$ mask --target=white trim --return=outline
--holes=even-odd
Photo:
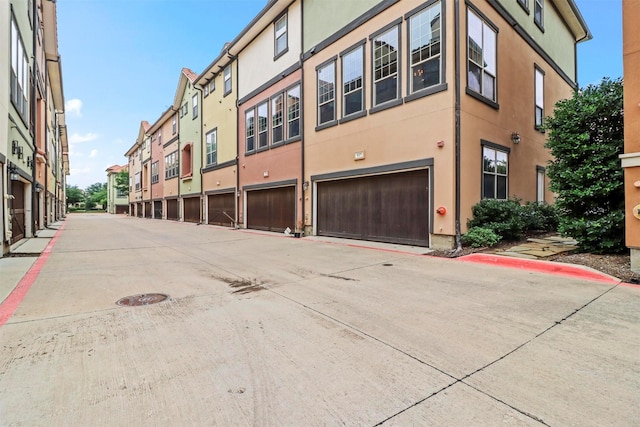
[[[640,152],[635,152],[637,153],[627,153],[619,155],[619,157],[621,160],[621,164],[622,168],[633,167],[640,167]]]

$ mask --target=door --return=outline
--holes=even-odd
[[[208,204],[208,224],[233,227],[235,218],[235,193],[228,193],[224,194],[209,195],[207,200]]]
[[[269,231],[282,232],[288,227],[293,231],[296,225],[295,218],[296,199],[295,196],[295,186],[290,186],[271,189],[247,191],[247,228]]]
[[[11,245],[12,244],[24,238],[25,236],[25,192],[24,190],[25,186],[23,182],[19,181],[11,181],[11,194],[13,198],[11,201],[12,231]]]
[[[178,200],[176,199],[166,200],[167,208],[167,219],[172,220],[178,220]]]
[[[145,218],[152,218],[152,202],[146,202],[144,203],[145,211]]]
[[[201,218],[200,211],[200,197],[192,197],[183,199],[184,211],[184,222],[190,222],[199,223]]]
[[[162,219],[163,215],[162,208],[162,201],[155,201],[153,202],[154,210],[154,218],[157,219]]]
[[[388,174],[323,182],[317,183],[317,235],[352,238],[364,240],[429,246],[429,171],[425,169],[416,171]]]

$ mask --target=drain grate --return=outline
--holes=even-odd
[[[148,294],[142,294],[124,297],[117,301],[116,304],[122,306],[140,306],[149,305],[161,302],[169,298],[169,296],[165,294],[155,293],[150,293]]]

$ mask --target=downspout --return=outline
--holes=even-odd
[[[32,217],[31,221],[32,231],[32,236],[36,237],[37,228],[36,207],[36,182],[36,165],[37,137],[36,105],[37,101],[36,91],[37,83],[36,65],[37,67],[36,43],[38,27],[36,24],[37,10],[36,0],[32,0],[32,17],[31,17],[33,25],[32,38],[32,49],[34,61],[32,69],[31,102],[30,101],[31,116],[30,121],[33,120],[35,129],[33,129],[34,133],[31,171],[32,181],[31,191],[32,195],[31,206]]]
[[[304,109],[301,104],[300,113],[300,118],[302,126],[300,126],[302,139],[301,140],[301,173],[302,201],[301,205],[302,213],[302,228],[301,230],[303,237],[306,226],[306,215],[305,206],[306,192],[304,188],[304,183],[306,178],[305,171],[305,150],[304,119]],[[301,103],[304,102],[303,94],[304,88],[304,33],[304,0],[301,3],[301,26],[300,39],[301,37],[300,45],[302,48],[300,54],[300,66],[301,72],[300,83]],[[283,116],[286,117],[286,115],[283,111]]]
[[[200,177],[201,197],[201,201],[200,205],[201,209],[200,216],[200,224],[204,223],[203,219],[204,213],[204,196],[203,173],[202,171],[203,167],[203,163],[204,159],[203,150],[205,146],[203,143],[202,145],[204,133],[202,122],[203,123],[202,117],[204,112],[203,103],[203,98],[198,98],[199,107],[200,111],[198,116],[200,120],[201,124],[199,128],[200,138],[200,142],[199,146],[200,150],[200,166],[199,171]],[[202,90],[195,84],[191,84],[193,88],[202,94]]]
[[[240,215],[239,217],[240,199],[242,193],[240,189],[240,170],[241,170],[239,162],[240,144],[240,121],[238,104],[239,96],[239,74],[240,72],[238,56],[235,57],[236,69],[236,100],[235,104],[236,112],[235,110],[236,120],[236,193],[235,228],[240,228],[239,225]],[[229,51],[227,48],[227,53],[229,56]],[[246,228],[246,223],[242,225]],[[233,66],[232,68],[232,76],[233,74]]]
[[[456,246],[455,253],[462,251],[461,236],[461,228],[460,221],[461,215],[460,211],[461,207],[461,122],[460,112],[461,108],[460,83],[461,76],[460,71],[461,67],[460,62],[460,11],[459,0],[455,0],[454,9],[455,55],[455,153],[456,184],[455,189],[456,194],[455,207],[456,214],[455,218],[456,238]]]

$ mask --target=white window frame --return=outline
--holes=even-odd
[[[507,200],[509,196],[509,150],[490,145],[486,145],[482,144],[482,178],[481,183],[482,199],[492,199]],[[492,197],[487,195],[485,189],[486,185],[485,180],[487,176],[493,176],[493,182]],[[505,192],[504,197],[498,197],[498,182],[499,178],[504,178],[505,182]],[[500,158],[504,157],[504,172],[500,172],[498,162],[500,161],[499,156],[500,154]],[[490,155],[491,164],[487,165],[485,161]],[[492,166],[494,170],[490,170]]]
[[[442,53],[443,43],[442,31],[443,23],[442,17],[441,2],[438,1],[419,11],[413,15],[408,19],[409,27],[408,53],[409,69],[410,78],[408,83],[409,87],[409,94],[411,94],[425,90],[443,83],[443,57]],[[416,78],[424,76],[426,67],[432,64],[437,61],[437,81],[419,88],[414,87]],[[416,46],[416,43],[423,43],[429,39],[429,44],[425,45]],[[432,24],[435,20],[437,16],[437,27],[434,31]]]
[[[467,7],[467,88],[471,91],[492,102],[497,102],[497,29],[471,8]],[[475,19],[480,25],[480,42],[472,41],[471,28]],[[474,75],[471,70],[472,65],[480,71],[479,80],[476,84],[480,87],[473,87],[472,82],[476,80],[471,77]],[[488,90],[487,78],[491,80],[490,90]],[[492,46],[492,50],[488,50],[488,46]],[[477,47],[472,51],[475,46]]]
[[[364,87],[364,45],[360,44],[342,54],[341,60],[342,74],[342,116],[343,118],[355,115],[363,112],[365,108]],[[347,99],[356,97],[358,92],[360,93],[359,99],[360,105],[359,109],[348,112],[347,109],[348,104]]]
[[[256,127],[255,114],[255,110],[256,109],[252,108],[245,111],[245,150],[247,153],[251,153],[255,152],[256,148],[256,142],[255,133]],[[251,140],[251,146],[249,145]]]
[[[540,29],[544,29],[544,0],[534,0],[534,22]]]
[[[194,94],[192,98],[192,109],[193,115],[192,115],[194,119],[198,117],[198,95],[196,94]]]
[[[151,168],[151,183],[154,184],[159,182],[159,161],[157,161],[152,163]]]
[[[174,114],[172,118],[172,134],[176,134],[177,130],[177,125],[176,114]]]
[[[255,131],[257,135],[256,142],[256,149],[261,150],[267,148],[269,145],[269,137],[268,133],[269,127],[269,103],[267,99],[257,105],[255,110],[256,110],[255,116],[256,118],[256,127]]]
[[[287,12],[279,18],[274,22],[274,60],[278,58],[288,51],[288,23]],[[284,40],[284,43],[281,47],[278,43]],[[278,28],[280,24],[283,24],[282,27]]]
[[[286,139],[290,140],[301,136],[301,110],[302,106],[301,93],[301,88],[300,84],[297,84],[287,89],[286,94],[286,106],[287,118]],[[296,134],[293,136],[291,130],[292,124],[297,121],[298,125]],[[297,98],[291,96],[291,94],[297,92]],[[290,99],[296,99],[294,103],[290,103]]]
[[[178,154],[177,150],[165,156],[165,179],[173,178],[178,176],[179,171],[178,158]]]
[[[400,30],[399,25],[394,25],[390,28],[386,29],[371,37],[372,41],[372,78],[373,82],[372,87],[373,94],[372,99],[372,105],[375,107],[396,101],[400,99],[401,77],[400,68],[401,64],[400,39]],[[377,88],[389,80],[395,79],[395,97],[379,101]],[[392,46],[393,41],[396,45],[395,55],[389,48],[389,53],[383,52],[382,42]],[[380,42],[380,47],[375,46]],[[385,63],[385,58],[389,59]]]
[[[535,109],[534,122],[535,128],[539,131],[543,129],[544,119],[544,73],[541,69],[536,66],[535,69],[534,88],[535,86]]]
[[[232,73],[231,64],[230,64],[225,67],[223,72],[224,82],[224,97],[232,92]]]
[[[336,118],[336,61],[334,59],[319,66],[316,71],[317,79],[317,125],[319,126],[335,122]],[[323,110],[329,112],[328,116],[323,118]]]
[[[213,165],[217,164],[217,128],[210,131],[206,134],[206,165]]]
[[[286,138],[284,119],[285,115],[285,95],[282,91],[271,98],[271,144],[274,145],[282,143]],[[280,131],[281,138],[277,140],[275,138],[277,133],[276,130],[278,128],[282,129]]]

